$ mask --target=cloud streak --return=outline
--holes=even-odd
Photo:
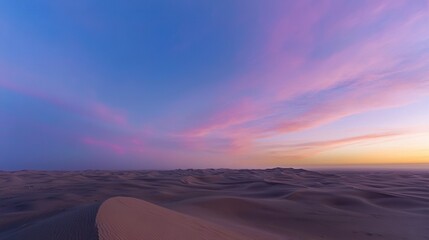
[[[0,80],[0,88],[22,95],[45,102],[49,104],[57,107],[62,110],[84,117],[91,119],[95,119],[101,123],[108,123],[118,125],[123,125],[127,124],[127,119],[124,113],[115,109],[111,108],[104,104],[100,102],[90,100],[82,101],[81,99],[77,100],[70,100],[63,97],[56,96],[52,94],[31,88],[19,85],[9,81]]]
[[[264,151],[269,155],[279,157],[283,157],[299,159],[306,158],[310,157],[322,152],[349,145],[364,143],[374,143],[381,140],[391,139],[410,134],[398,131],[391,131],[387,132],[373,133],[349,137],[336,139],[319,141],[296,143],[292,144],[288,144],[273,146],[268,146],[267,148],[263,148],[262,151]]]

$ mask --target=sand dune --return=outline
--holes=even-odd
[[[73,240],[79,239],[92,240],[165,240],[173,239],[178,240],[206,239],[207,240],[216,240],[220,239],[231,240],[235,240],[256,239],[252,235],[242,233],[193,217],[158,206],[139,199],[127,197],[115,197],[104,201],[101,205],[97,204],[76,209],[37,222],[28,226],[24,226],[14,230],[4,233],[2,239],[7,240],[25,240],[29,239],[40,240],[52,240],[56,239]]]
[[[116,197],[108,200],[102,204],[97,215],[97,223],[100,240],[158,240],[169,239],[184,240],[201,239],[214,240],[223,239],[227,240],[254,239],[251,235],[244,235],[203,220],[172,211],[138,199],[122,197]]]
[[[83,235],[90,236],[87,232],[94,228],[85,229],[80,224],[86,222],[85,226],[97,226],[99,239],[109,239],[118,234],[130,239],[137,235],[157,236],[161,239],[191,239],[190,235],[198,235],[220,239],[291,239],[310,240],[321,239],[338,240],[349,239],[360,240],[377,239],[400,240],[427,240],[429,235],[429,172],[384,171],[348,172],[317,172],[298,169],[285,169],[277,168],[264,170],[238,170],[216,169],[160,171],[95,171],[61,172],[33,171],[0,172],[0,239],[34,239],[27,236],[36,236],[35,231],[46,240],[51,236],[66,236],[59,239],[67,239],[69,229],[82,229]],[[125,196],[128,198],[111,198],[116,196]],[[42,228],[53,224],[57,227]]]

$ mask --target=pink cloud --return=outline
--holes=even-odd
[[[399,136],[404,134],[405,133],[391,131],[393,132],[389,132],[375,133],[362,135],[350,137],[331,140],[319,141],[302,143],[290,145],[288,145],[288,147],[292,147],[300,149],[324,148],[331,147],[340,146],[348,144],[360,142],[364,142],[368,140],[387,138]]]
[[[209,116],[209,118],[205,118],[205,120],[202,124],[193,127],[190,130],[180,134],[180,135],[188,137],[200,137],[205,136],[213,132],[214,130],[226,128],[227,127],[244,123],[257,117],[257,110],[258,106],[254,103],[248,100],[242,100],[214,114]]]
[[[353,144],[362,143],[370,143],[375,141],[389,139],[406,135],[411,133],[406,133],[398,131],[393,131],[389,132],[385,132],[366,134],[362,135],[336,139],[320,141],[308,142],[294,144],[290,144],[269,146],[264,147],[259,150],[267,152],[271,155],[283,156],[283,157],[306,158],[315,155],[324,151],[330,150],[335,148]]]
[[[281,7],[282,13],[271,22],[267,22],[266,29],[270,29],[265,49],[264,49],[270,58],[272,58],[280,53],[284,51],[286,44],[291,44],[298,43],[306,45],[312,44],[316,40],[314,35],[315,27],[316,25],[327,12],[331,4],[330,1],[322,0],[320,1],[299,1],[294,3],[293,6],[286,5]],[[299,49],[293,49],[291,56],[292,58],[286,56],[288,60],[296,61],[295,57],[302,58],[302,54],[308,53],[308,49],[301,48]],[[285,11],[289,14],[284,14]]]
[[[126,116],[122,113],[116,110],[111,108],[104,104],[100,102],[92,102],[89,108],[90,114],[96,116],[105,121],[115,123],[120,125],[124,125],[127,124],[127,120]]]
[[[119,145],[105,140],[97,139],[90,137],[85,137],[80,140],[85,144],[85,145],[98,147],[104,149],[106,149],[116,154],[124,154],[125,152],[125,151],[124,147]]]
[[[323,102],[314,105],[314,107],[300,115],[291,119],[287,119],[283,120],[271,130],[280,133],[285,133],[297,131],[319,126],[339,119],[348,116],[368,111],[373,110],[404,105],[413,101],[417,100],[419,95],[422,96],[429,94],[429,85],[425,76],[418,76],[413,78],[408,78],[407,81],[388,82],[378,85],[365,84],[366,86],[356,89],[345,94],[341,94]]]
[[[92,118],[105,123],[109,123],[117,125],[124,125],[127,123],[127,119],[124,113],[115,109],[109,107],[103,103],[91,100],[68,100],[67,98],[58,96],[35,89],[33,89],[4,80],[0,80],[0,88],[1,88],[23,95],[37,99],[58,107],[63,110],[83,116],[88,118]]]

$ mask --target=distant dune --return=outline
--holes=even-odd
[[[0,172],[0,240],[49,239],[119,240],[148,239],[160,240],[167,239],[297,239],[312,240],[316,239],[335,240],[352,239],[427,240],[429,235],[429,172],[374,171],[358,172],[316,172],[297,169],[276,168],[264,170],[236,170],[216,169],[160,171],[90,171],[68,172],[28,171]]]

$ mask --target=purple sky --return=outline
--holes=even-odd
[[[72,1],[5,1],[0,3],[0,169],[78,169],[95,168],[118,169],[155,168],[201,168],[212,167],[255,168],[279,166],[349,166],[429,164],[429,0],[401,1],[397,0],[339,1],[277,1],[234,1]]]

